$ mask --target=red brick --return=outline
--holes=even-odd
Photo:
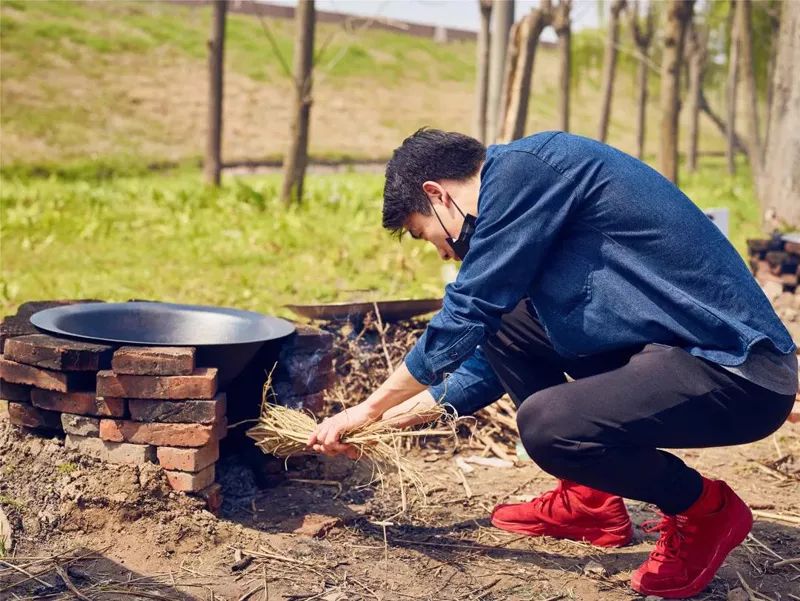
[[[220,512],[224,500],[222,490],[222,486],[216,482],[198,492],[195,494],[205,500],[208,510],[212,513],[216,515]]]
[[[165,471],[169,484],[174,490],[186,492],[194,492],[202,490],[208,487],[214,482],[215,476],[215,466],[211,465],[197,473],[192,473],[177,471]]]
[[[127,346],[119,349],[114,353],[112,361],[112,368],[115,373],[137,375],[191,375],[195,368],[195,349],[191,347],[137,347]]]
[[[155,462],[155,447],[148,445],[108,442],[95,437],[90,437],[67,434],[65,438],[65,447],[76,451],[81,454],[93,457],[110,463],[138,465]]]
[[[8,382],[33,386],[39,388],[64,392],[79,390],[87,390],[93,388],[94,373],[88,372],[60,372],[22,364],[10,361],[0,355],[0,377]]]
[[[50,410],[76,414],[110,417],[123,417],[125,413],[125,399],[111,398],[97,398],[95,392],[74,392],[64,393],[39,389],[31,389],[31,402],[38,407]]]
[[[217,393],[217,368],[196,368],[192,375],[164,376],[153,376],[118,374],[111,371],[100,371],[97,375],[97,396],[102,397],[133,398],[146,399],[212,399]]]
[[[25,402],[27,403],[31,402],[31,387],[26,385],[14,384],[0,379],[0,399],[11,401]]]
[[[30,428],[41,428],[53,430],[62,430],[60,414],[54,412],[42,410],[24,403],[9,402],[8,408],[9,419],[13,424]]]
[[[95,418],[67,413],[61,413],[61,421],[63,429],[66,433],[81,436],[99,437],[99,419]]]
[[[315,538],[323,538],[331,529],[342,526],[342,519],[338,517],[312,513],[302,516],[302,524],[293,530],[293,533]]]
[[[62,371],[96,371],[107,368],[110,364],[114,348],[110,346],[71,340],[63,339],[43,334],[33,334],[12,338],[6,343],[4,354],[6,359],[29,365]]]
[[[177,401],[142,399],[132,399],[128,401],[131,419],[135,421],[179,423],[201,423],[206,424],[218,422],[226,414],[226,398],[225,393],[218,393],[214,400],[193,400]]]
[[[157,456],[159,464],[166,470],[176,470],[195,473],[200,471],[219,460],[219,444],[216,440],[200,448],[187,448],[159,447],[157,450]]]
[[[201,447],[214,440],[215,431],[213,426],[197,424],[182,424],[148,423],[108,419],[100,419],[100,437],[105,440],[116,442],[128,442],[140,444],[150,444],[158,446],[191,447]]]

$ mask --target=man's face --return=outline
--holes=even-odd
[[[406,223],[406,229],[414,239],[424,240],[434,245],[442,260],[458,260],[452,249],[447,242],[448,235],[445,231],[435,215],[423,215],[419,213],[412,213]],[[463,223],[463,218],[456,214],[460,218],[461,223],[456,224],[454,219],[450,224],[451,216],[439,206],[434,204],[433,210],[437,211],[448,230],[456,236]]]

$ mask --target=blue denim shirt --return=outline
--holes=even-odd
[[[434,384],[472,353],[487,336],[499,328],[501,316],[512,309],[520,299],[528,294],[555,349],[565,357],[575,357],[654,342],[677,346],[720,365],[739,366],[756,343],[784,354],[795,351],[792,339],[738,253],[719,230],[677,187],[644,163],[603,143],[561,132],[545,132],[503,145],[490,146],[481,173],[476,230],[455,282],[447,286],[443,306],[405,359],[409,371],[421,384]]]
[[[506,392],[488,361],[482,349],[479,345],[473,353],[451,374],[441,382],[430,387],[429,392],[438,403],[451,406],[457,415],[470,415],[498,400]]]

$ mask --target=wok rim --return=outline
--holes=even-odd
[[[180,346],[201,348],[261,344],[286,338],[296,331],[295,325],[288,320],[247,310],[207,305],[196,305],[150,301],[129,301],[116,303],[96,302],[68,305],[41,310],[30,316],[30,323],[39,330],[47,334],[80,340],[135,346]],[[112,312],[119,307],[133,305],[155,309],[166,308],[198,313],[214,313],[237,317],[248,317],[255,322],[265,320],[274,331],[270,338],[262,335],[233,341],[203,342],[178,341],[169,343],[96,336],[67,331],[56,325],[56,320],[65,314],[70,315],[108,310]]]

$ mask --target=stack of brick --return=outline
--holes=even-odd
[[[296,332],[282,347],[277,365],[273,374],[272,385],[274,393],[279,403],[294,408],[306,409],[314,413],[319,413],[324,407],[324,392],[334,383],[336,376],[333,360],[333,335],[326,331],[303,325],[296,325]]]
[[[123,347],[114,352],[111,369],[97,372],[97,398],[127,406],[127,415],[123,418],[106,417],[99,420],[97,434],[103,443],[140,445],[152,449],[158,462],[165,470],[169,483],[174,489],[186,492],[200,492],[213,485],[215,480],[215,464],[219,457],[219,442],[227,432],[225,395],[217,390],[217,368],[198,368],[195,364],[195,349],[184,347]],[[80,440],[76,444],[84,444],[88,440]]]
[[[747,241],[750,267],[755,277],[775,306],[779,316],[783,319],[794,339],[800,345],[800,288],[800,238],[796,235],[785,236],[776,235],[767,239],[751,239]],[[798,391],[794,408],[789,417],[789,422],[800,423],[800,391]]]
[[[163,468],[173,489],[202,495],[214,511],[221,503],[220,487],[215,482],[215,465],[219,457],[219,442],[227,433],[226,393],[219,391],[216,367],[196,367],[194,347],[120,347],[69,340],[37,333],[29,321],[30,315],[43,309],[72,301],[48,301],[22,304],[17,314],[0,322],[0,399],[7,403],[8,417],[13,424],[34,431],[63,432],[67,448],[113,463],[138,464],[157,461]],[[280,403],[317,412],[323,408],[325,390],[334,382],[333,335],[307,326],[298,326],[298,332],[283,343],[272,383]],[[254,398],[250,415],[256,414],[258,398]]]
[[[797,287],[800,280],[800,242],[787,240],[779,235],[768,239],[751,239],[747,241],[750,268],[756,278],[762,286],[770,282],[781,286],[783,290],[793,293],[800,293]]]

